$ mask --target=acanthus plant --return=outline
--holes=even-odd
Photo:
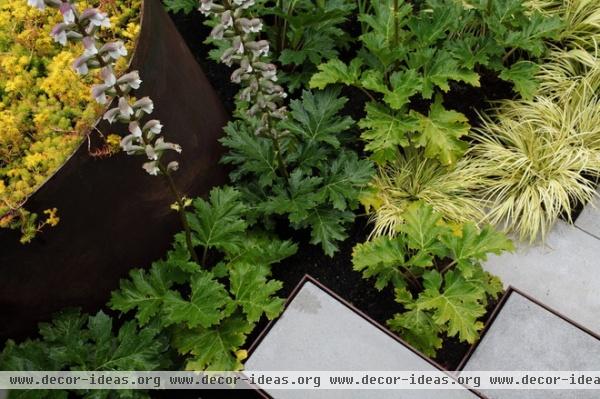
[[[197,256],[193,249],[190,229],[185,216],[186,200],[177,189],[171,174],[179,168],[177,161],[165,162],[164,156],[167,151],[182,152],[181,148],[178,144],[167,142],[161,135],[163,125],[157,119],[145,120],[154,110],[154,102],[148,96],[138,99],[133,96],[133,91],[139,89],[142,82],[138,71],[131,71],[119,77],[115,75],[115,63],[121,58],[127,56],[127,51],[122,41],[102,42],[98,34],[101,29],[109,29],[111,25],[108,15],[95,8],[88,8],[80,12],[73,0],[27,0],[30,6],[43,10],[48,6],[59,10],[63,17],[63,22],[57,24],[51,31],[51,35],[56,42],[64,46],[71,42],[81,42],[84,48],[82,55],[73,61],[72,67],[79,75],[84,76],[95,70],[99,70],[98,76],[103,82],[93,86],[91,95],[101,105],[111,104],[117,105],[105,112],[103,118],[112,124],[116,122],[128,124],[129,134],[122,138],[120,146],[128,155],[141,155],[147,158],[142,168],[149,174],[164,176],[175,198],[183,227],[186,233],[186,245],[192,257],[198,262]]]
[[[301,100],[291,101],[291,112],[282,104],[287,94],[277,82],[277,67],[269,61],[269,42],[258,38],[263,26],[259,18],[248,17],[255,0],[222,1],[202,0],[200,10],[206,15],[214,18],[211,40],[219,42],[222,62],[229,66],[236,65],[230,80],[243,86],[237,96],[236,119],[225,128],[226,137],[221,141],[230,151],[222,160],[236,167],[230,176],[241,188],[250,203],[255,217],[268,223],[273,215],[286,215],[293,229],[311,228],[311,243],[321,245],[325,253],[332,257],[337,248],[337,242],[346,238],[345,227],[355,219],[352,211],[358,207],[358,196],[373,174],[371,162],[359,159],[358,155],[344,146],[349,140],[347,131],[353,124],[352,118],[337,115],[347,101],[337,90],[313,93],[304,92]]]
[[[195,247],[202,248],[204,255],[202,264],[194,263],[184,245],[183,234],[176,235],[172,250],[167,255],[165,259],[154,263],[150,270],[137,269],[130,271],[130,279],[121,281],[120,290],[113,293],[110,305],[113,309],[123,312],[133,311],[141,329],[154,325],[169,335],[171,344],[186,359],[186,370],[240,370],[247,352],[242,348],[248,335],[263,316],[269,319],[277,317],[283,309],[283,299],[274,295],[282,286],[281,282],[271,278],[271,265],[279,262],[297,251],[296,245],[289,241],[281,241],[263,232],[248,229],[249,225],[245,216],[248,210],[237,190],[229,187],[212,189],[209,200],[195,199],[187,214]]]

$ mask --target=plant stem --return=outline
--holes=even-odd
[[[278,164],[280,171],[285,179],[289,187],[289,174],[287,168],[287,166],[282,156],[281,148],[280,145],[279,140],[276,136],[271,136],[271,139],[274,144],[277,157],[278,161]]]
[[[502,64],[504,64],[509,58],[517,49],[518,48],[514,47],[507,53],[506,54],[502,59]]]
[[[405,273],[404,275],[412,284],[414,288],[420,291],[422,291],[423,288],[417,277],[408,269],[405,269]]]
[[[443,275],[452,267],[458,263],[455,261],[453,261],[440,270],[440,274]]]
[[[180,218],[181,223],[184,229],[185,237],[186,241],[186,245],[193,261],[199,265],[203,265],[205,260],[206,255],[206,251],[203,259],[203,263],[201,264],[196,253],[193,245],[192,238],[191,230],[189,224],[187,220],[185,209],[185,203],[182,196],[179,192],[171,175],[167,168],[159,161],[158,164],[159,169],[165,178],[171,191],[174,196],[178,206],[178,211]]]
[[[395,47],[398,46],[399,40],[399,22],[398,18],[399,4],[399,0],[394,0],[393,7],[394,16],[393,14],[394,22],[394,43],[393,43]]]

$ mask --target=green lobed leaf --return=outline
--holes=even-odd
[[[458,272],[448,271],[444,276],[444,287],[442,291],[441,284],[442,277],[439,272],[433,270],[425,273],[423,277],[427,286],[415,302],[415,308],[433,311],[433,319],[437,325],[446,327],[448,337],[457,336],[460,340],[473,344],[479,336],[478,331],[483,328],[483,323],[477,319],[486,313],[483,304],[485,300],[485,293],[483,289],[466,281]]]
[[[460,235],[452,234],[446,234],[440,237],[445,246],[450,250],[452,259],[457,263],[459,267],[464,268],[463,273],[464,277],[468,278],[472,276],[473,270],[466,267],[486,260],[489,253],[499,254],[505,251],[511,251],[515,249],[509,238],[504,234],[487,225],[480,230],[472,223],[467,223],[462,226],[462,230]]]
[[[175,332],[173,340],[173,345],[181,354],[192,355],[191,359],[187,361],[186,370],[212,370],[217,371],[240,370],[242,367],[241,363],[235,355],[235,352],[245,343],[246,335],[252,331],[254,325],[248,322],[244,317],[236,316],[231,316],[220,323],[219,325],[209,329],[199,328],[191,329],[181,329]]]
[[[178,323],[184,323],[190,328],[201,326],[206,328],[218,323],[225,317],[233,311],[233,304],[229,295],[225,287],[215,279],[211,272],[202,270],[192,277],[190,284],[191,291],[189,299],[184,299],[179,292],[168,290],[164,297],[164,303],[163,324],[166,326]]]
[[[235,170],[230,173],[230,177],[235,182],[239,182],[245,175],[256,176],[260,186],[264,187],[272,185],[277,176],[277,163],[273,141],[267,138],[256,136],[243,122],[230,122],[224,129],[226,136],[219,140],[229,151],[222,158],[220,162],[237,166]]]
[[[326,170],[322,172],[323,178],[323,184],[320,190],[322,194],[333,206],[333,208],[341,211],[357,209],[358,204],[358,198],[362,188],[365,187],[374,175],[374,168],[370,161],[360,159],[356,153],[352,151],[342,151],[331,163]]]
[[[325,254],[332,257],[339,248],[336,242],[341,241],[347,238],[346,225],[354,220],[354,213],[347,211],[343,211],[327,208],[315,208],[309,215],[306,221],[311,228],[311,239],[310,243],[316,245],[320,244]]]
[[[259,267],[246,263],[241,263],[237,262],[230,270],[230,291],[234,297],[236,302],[241,306],[249,322],[258,322],[264,313],[270,321],[279,315],[283,309],[284,300],[274,296],[283,286],[282,282],[275,280],[268,280],[269,269]]]
[[[442,104],[442,97],[438,95],[430,108],[428,117],[414,111],[410,112],[418,118],[420,124],[418,133],[412,139],[414,145],[418,147],[424,147],[426,156],[430,158],[437,158],[443,165],[455,164],[458,158],[463,155],[469,144],[459,139],[469,133],[470,127],[468,120],[464,115],[458,112],[446,110]]]
[[[353,250],[352,257],[353,268],[355,271],[362,272],[363,278],[367,278],[376,277],[375,287],[379,290],[381,290],[391,283],[394,287],[404,287],[406,284],[403,273],[401,269],[405,264],[407,251],[402,240],[394,239],[385,236],[381,236],[369,241],[355,246]]]
[[[135,269],[130,271],[130,280],[121,280],[120,285],[120,289],[112,293],[109,305],[112,309],[120,311],[124,313],[136,308],[135,316],[141,326],[147,324],[151,318],[160,314],[164,297],[171,287],[175,282],[170,271],[170,267],[168,263],[163,261],[154,262],[149,272],[142,269]]]
[[[513,83],[514,84],[514,88],[524,99],[528,100],[532,99],[538,89],[539,83],[535,76],[539,69],[538,65],[529,61],[519,61],[511,66],[510,68],[503,68],[500,73],[500,78]]]
[[[199,197],[193,201],[193,212],[187,212],[187,218],[193,233],[193,240],[195,245],[199,245],[205,248],[214,248],[225,252],[238,249],[243,241],[243,233],[246,231],[247,225],[243,217],[246,207],[242,202],[240,192],[230,187],[219,187],[211,190],[208,202]]]
[[[361,138],[367,142],[365,149],[373,153],[372,158],[378,163],[382,163],[394,160],[397,154],[398,147],[405,147],[409,145],[408,133],[419,129],[419,118],[402,111],[398,112],[391,111],[382,105],[371,102],[366,105],[367,116],[358,123],[363,131]]]
[[[361,73],[362,61],[356,57],[349,65],[344,64],[343,62],[337,59],[333,59],[324,64],[319,65],[318,68],[319,72],[313,75],[309,83],[310,88],[314,88],[323,89],[329,85],[338,83],[342,83],[346,85],[355,85],[359,80]]]
[[[290,104],[290,114],[291,118],[282,123],[282,127],[299,136],[301,141],[321,143],[326,143],[335,148],[339,148],[340,144],[338,135],[351,127],[354,123],[351,117],[345,116],[340,116],[339,112],[344,106],[347,101],[347,98],[340,96],[340,89],[330,89],[314,93],[307,91],[303,92],[301,100],[292,100]]]

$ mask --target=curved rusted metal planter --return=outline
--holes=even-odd
[[[106,303],[111,291],[118,286],[118,282],[132,267],[145,267],[163,255],[170,245],[173,234],[180,229],[176,215],[168,207],[174,200],[162,178],[149,176],[141,168],[142,158],[120,154],[107,159],[96,159],[89,156],[87,143],[83,143],[69,160],[26,202],[26,208],[37,213],[57,206],[61,220],[58,226],[42,232],[28,246],[18,243],[19,235],[12,231],[0,230],[0,342],[9,337],[18,338],[35,331],[37,322],[49,319],[54,312],[65,307],[76,306],[92,311]],[[181,191],[194,196],[206,194],[213,186],[226,182],[226,171],[217,164],[222,152],[218,141],[227,118],[223,105],[162,6],[160,0],[145,0],[143,7],[142,30],[130,67],[140,71],[144,83],[137,96],[148,95],[156,102],[154,116],[162,121],[166,137],[171,141],[181,144],[184,150],[178,157],[181,169],[174,175]],[[102,122],[96,127],[107,134],[116,129]]]

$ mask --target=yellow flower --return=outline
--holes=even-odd
[[[248,357],[248,353],[247,350],[241,349],[235,352],[236,358],[238,361],[242,361],[246,359]]]
[[[45,221],[45,223],[53,227],[54,227],[59,224],[60,219],[58,216],[58,212],[57,208],[51,208],[53,209],[48,209],[44,210],[44,214],[48,216],[47,217]]]

